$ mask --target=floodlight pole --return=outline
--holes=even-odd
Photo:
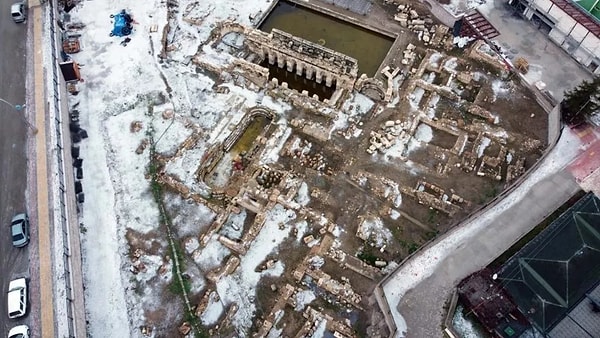
[[[21,105],[15,105],[1,98],[0,97],[0,101],[10,106],[18,112],[19,112],[25,108],[26,106],[25,104]],[[27,126],[32,130],[33,134],[37,134],[38,130],[37,128],[30,123],[24,115],[20,115],[20,116]]]

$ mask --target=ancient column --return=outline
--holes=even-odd
[[[284,68],[285,66],[286,59],[285,55],[281,55],[280,53],[277,53],[277,64],[279,68]]]
[[[333,75],[331,73],[327,73],[325,76],[325,84],[327,87],[331,87],[333,82]]]
[[[292,71],[293,73],[294,64],[295,66],[295,61],[292,59],[287,59],[286,61],[287,71],[291,73]]]
[[[302,76],[302,73],[304,69],[304,63],[302,62],[297,62],[296,65],[296,73],[298,76]]]
[[[322,81],[322,79],[323,75],[321,70],[319,69],[316,70],[316,74],[315,77],[316,75],[315,81],[320,84]]]

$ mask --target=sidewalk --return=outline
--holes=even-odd
[[[41,328],[40,333],[42,337],[54,337],[54,316],[52,262],[52,256],[50,232],[51,222],[49,211],[49,204],[47,156],[46,139],[47,141],[46,128],[45,99],[43,52],[39,48],[34,51],[34,103],[35,113],[34,120],[38,130],[35,142],[35,175],[36,179],[38,228],[40,296]],[[43,27],[42,14],[43,10],[41,6],[32,6],[30,19],[33,23],[33,46],[43,46]]]
[[[70,119],[66,88],[61,72],[56,63],[61,51],[54,49],[52,42],[60,40],[56,24],[56,0],[29,0],[30,35],[28,53],[29,66],[28,79],[28,106],[38,133],[28,141],[35,154],[34,158],[30,161],[32,176],[29,183],[35,193],[31,197],[32,208],[37,207],[36,223],[38,252],[31,253],[31,265],[39,268],[39,274],[33,274],[31,283],[39,292],[39,299],[31,303],[37,307],[32,309],[31,324],[32,335],[36,337],[87,337],[86,325],[80,240],[77,205],[75,199],[75,186],[72,162],[69,123]]]
[[[398,327],[399,336],[414,337],[442,337],[442,325],[444,318],[444,302],[449,298],[454,287],[460,280],[485,266],[531,229],[576,192],[580,188],[566,166],[575,156],[581,141],[566,128],[560,140],[536,170],[527,177],[519,186],[492,208],[482,212],[440,238],[408,261],[384,282],[383,289],[390,310],[386,315],[391,316]]]

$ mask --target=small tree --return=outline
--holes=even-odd
[[[586,119],[594,113],[596,113],[600,107],[600,77],[594,77],[591,82],[584,80],[580,85],[565,93],[565,97],[561,103],[561,108],[562,118],[564,122],[570,125],[578,125],[584,123]]]

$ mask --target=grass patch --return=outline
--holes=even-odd
[[[188,294],[190,292],[191,288],[191,284],[189,280],[185,279],[183,279],[183,287],[182,289],[182,284],[175,280],[174,280],[170,283],[168,288],[171,293],[178,295]]]
[[[364,262],[372,266],[376,266],[375,263],[378,259],[379,258],[374,255],[372,247],[368,245],[365,245],[361,251],[357,254],[357,257]]]
[[[438,217],[438,211],[435,209],[429,209],[428,212],[427,218],[427,222],[432,225],[435,225],[437,221]]]
[[[535,227],[515,243],[506,251],[496,258],[493,262],[488,265],[488,268],[495,270],[502,266],[507,260],[515,254],[525,245],[545,229],[586,194],[585,192],[580,190],[573,196]]]
[[[185,271],[184,256],[179,243],[173,237],[171,229],[172,225],[172,220],[166,209],[164,202],[164,187],[159,183],[158,176],[161,170],[160,164],[156,157],[154,137],[152,131],[148,131],[151,147],[150,148],[150,159],[147,172],[151,179],[151,188],[154,199],[158,206],[160,222],[166,226],[169,245],[172,260],[173,280],[168,288],[171,292],[181,296],[184,301],[184,320],[188,322],[191,326],[195,338],[209,338],[206,330],[202,325],[200,320],[195,314],[187,302],[191,287],[191,281],[181,274]]]

